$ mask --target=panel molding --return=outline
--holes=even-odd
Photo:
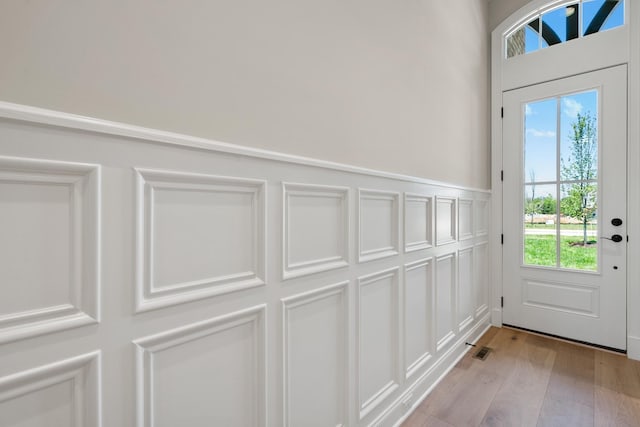
[[[405,253],[427,249],[433,246],[433,196],[429,196],[404,192],[404,221],[403,225],[404,233],[404,249]],[[408,235],[410,230],[408,230],[409,223],[408,216],[408,205],[411,203],[424,203],[426,212],[425,222],[426,234],[424,240],[409,241]]]
[[[356,400],[359,415],[359,419],[362,420],[385,401],[400,385],[402,378],[399,361],[400,357],[399,351],[400,345],[399,297],[399,267],[394,267],[371,274],[359,277],[356,289],[357,308],[356,319],[357,323],[356,328],[356,342],[357,346],[356,365],[356,383],[357,387]],[[392,308],[392,320],[394,324],[391,327],[393,334],[393,344],[389,350],[391,355],[392,363],[392,378],[378,390],[370,396],[363,396],[361,384],[362,370],[362,361],[363,353],[361,348],[362,342],[362,300],[361,293],[363,288],[382,280],[391,278],[393,281],[393,290],[392,288],[393,299],[390,303]]]
[[[457,321],[459,333],[462,332],[473,323],[475,314],[474,299],[475,294],[474,289],[476,281],[474,277],[474,266],[475,262],[474,255],[474,247],[472,246],[457,250],[457,263],[456,296],[457,300],[456,307],[456,312],[459,317],[462,307],[462,292],[461,287],[462,283],[461,276],[462,257],[467,255],[471,257],[470,261],[469,278],[470,283],[468,285],[469,310],[468,314],[465,318],[461,319],[458,317]]]
[[[462,241],[470,239],[474,237],[474,200],[466,198],[458,198],[458,240]]]
[[[456,243],[457,241],[457,223],[456,219],[457,209],[457,199],[453,197],[436,196],[435,208],[436,214],[436,246],[439,246]],[[444,220],[449,221],[449,227],[443,228],[443,235],[440,234],[440,228],[441,224],[446,224]],[[441,204],[446,210],[447,206],[449,211],[445,214],[440,214],[440,210]]]
[[[0,344],[77,327],[98,323],[100,319],[101,239],[101,166],[94,164],[67,162],[37,159],[0,156],[0,182],[65,187],[69,190],[70,220],[71,226],[69,240],[70,247],[69,274],[69,299],[68,303],[0,315]]]
[[[596,318],[600,315],[599,300],[600,289],[596,286],[580,285],[567,282],[557,281],[545,281],[543,282],[539,279],[531,279],[523,276],[522,281],[522,305],[535,307],[544,309]],[[580,309],[576,307],[563,306],[557,297],[558,293],[561,288],[567,292],[580,293],[584,295],[590,295],[589,301],[590,309]],[[544,301],[536,301],[529,298],[530,294],[530,284],[542,288],[555,288],[554,302],[545,303]],[[575,302],[578,298],[572,298]],[[565,293],[564,297],[569,297]]]
[[[475,314],[476,318],[484,316],[489,310],[489,242],[485,241],[479,243],[474,246],[474,264],[475,286],[474,285],[476,299]],[[480,250],[485,251],[486,264],[484,267],[485,271],[479,270],[482,268],[482,264],[478,261]]]
[[[266,181],[260,180],[152,169],[135,168],[136,186],[136,312],[142,312],[225,294],[264,285],[266,281]],[[154,214],[154,192],[159,189],[239,194],[252,196],[252,225],[254,232],[252,239],[253,262],[252,270],[225,275],[203,278],[181,283],[175,283],[158,289],[154,282],[153,272],[154,268],[154,238],[153,234]]]
[[[474,230],[476,236],[488,236],[488,208],[489,204],[488,200],[480,199],[476,199],[474,202]]]
[[[99,350],[48,364],[0,378],[0,403],[48,388],[62,383],[71,382],[72,387],[73,427],[100,427],[102,423],[101,378],[101,354]]]
[[[440,352],[444,348],[456,337],[456,304],[457,296],[455,291],[456,289],[456,251],[438,256],[435,261],[436,269],[435,302],[436,312],[439,304],[438,299],[438,291],[439,293],[441,279],[438,273],[438,264],[444,261],[451,260],[451,272],[450,270],[451,282],[449,291],[450,307],[447,308],[450,311],[449,320],[451,326],[449,331],[439,339],[436,334],[436,352]],[[439,318],[436,314],[436,332],[438,326]]]
[[[337,426],[348,425],[348,419],[348,364],[348,350],[349,346],[348,337],[348,290],[349,280],[338,283],[300,294],[285,298],[281,300],[282,310],[282,326],[283,348],[282,370],[283,378],[283,407],[284,427],[291,426],[291,392],[290,380],[292,369],[290,362],[291,341],[290,336],[290,316],[291,310],[331,297],[338,296],[341,300],[342,319],[343,325],[341,329],[343,335],[342,340],[342,351],[337,358],[343,362],[343,378],[342,391],[343,395],[340,403],[342,407],[342,422]]]
[[[252,325],[254,332],[253,340],[256,346],[254,381],[257,397],[252,409],[255,413],[255,419],[259,421],[260,426],[266,426],[267,402],[266,331],[266,304],[265,304],[195,323],[138,339],[133,341],[136,355],[136,426],[141,427],[151,427],[155,426],[154,417],[154,394],[153,390],[154,376],[154,358],[157,353],[236,327],[248,324]]]
[[[400,193],[396,192],[365,189],[359,188],[358,191],[358,262],[361,263],[394,256],[399,254],[399,201]],[[366,249],[363,246],[363,237],[367,230],[363,230],[363,218],[365,214],[365,210],[362,203],[367,200],[386,201],[391,203],[391,216],[389,225],[390,239],[390,245],[376,248]]]
[[[428,312],[425,319],[427,335],[426,337],[427,347],[426,351],[413,361],[408,363],[406,359],[408,336],[407,337],[406,305],[403,306],[403,320],[402,324],[404,341],[403,339],[405,358],[405,364],[404,369],[405,375],[405,379],[411,378],[430,362],[434,358],[432,353],[435,321],[434,301],[433,270],[433,257],[429,257],[410,263],[404,265],[403,288],[403,295],[406,302],[408,291],[407,293],[408,272],[426,267],[428,280],[427,286],[425,306]]]
[[[341,268],[349,266],[350,240],[350,227],[349,194],[351,190],[347,187],[292,183],[282,182],[283,202],[283,235],[282,239],[283,257],[282,276],[284,280]],[[340,229],[336,230],[336,239],[342,244],[339,253],[334,256],[318,259],[313,259],[302,262],[292,263],[291,258],[291,211],[290,201],[292,197],[307,197],[337,199],[342,207]]]

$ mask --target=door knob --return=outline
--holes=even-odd
[[[611,236],[611,238],[606,237],[602,237],[603,239],[610,240],[617,243],[622,241],[623,239],[623,237],[622,236],[618,234],[615,234]]]

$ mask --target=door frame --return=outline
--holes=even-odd
[[[627,255],[628,260],[640,259],[640,221],[632,221],[633,217],[640,219],[640,4],[631,0],[625,0],[625,23],[623,27],[565,43],[526,55],[505,60],[505,35],[536,13],[568,2],[561,0],[532,0],[496,27],[491,34],[492,45],[491,50],[491,178],[492,197],[490,242],[491,248],[491,321],[494,326],[502,327],[501,297],[503,293],[502,268],[503,264],[501,243],[503,198],[502,183],[503,145],[502,122],[502,95],[505,90],[518,88],[616,65],[628,64],[627,104],[627,204],[628,232]],[[640,311],[632,308],[640,306],[640,263],[628,263],[627,270],[627,356],[632,359],[640,360]],[[555,64],[553,67],[539,67],[546,62]],[[590,52],[592,55],[580,55],[580,52]],[[562,58],[572,58],[569,62]]]

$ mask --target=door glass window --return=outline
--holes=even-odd
[[[553,10],[542,15],[541,33],[541,38],[550,46],[578,38],[579,32],[579,4],[574,4]]]
[[[583,0],[583,35],[589,35],[597,32],[604,31],[624,25],[624,2],[620,0]]]
[[[523,223],[523,261],[525,265],[552,267],[588,271],[598,271],[597,247],[598,225],[597,213],[598,199],[598,91],[592,90],[532,102],[524,105],[524,132]]]
[[[564,4],[555,8],[531,15],[527,22],[516,28],[506,36],[506,59],[530,53],[540,49],[564,43],[568,41],[588,36],[624,25],[624,0],[581,0],[574,3]]]

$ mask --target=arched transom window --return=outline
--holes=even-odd
[[[532,16],[506,36],[506,57],[509,58],[529,53],[571,40],[587,36],[624,25],[624,0],[574,0],[554,7]]]

